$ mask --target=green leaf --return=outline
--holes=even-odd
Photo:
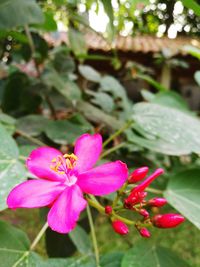
[[[37,148],[37,146],[33,145],[23,145],[19,146],[20,157],[21,156],[25,157],[24,158],[29,156],[29,155],[33,150]],[[22,159],[23,164],[24,163],[24,159]]]
[[[4,222],[0,221],[0,262],[1,266],[10,267],[18,266],[27,267],[77,267],[84,266],[86,267],[85,263],[86,261],[85,256],[81,258],[73,258],[67,259],[55,258],[44,260],[37,254],[33,252],[29,252],[30,247],[30,243],[26,234],[20,230]],[[26,252],[25,258],[22,258]],[[94,265],[88,265],[88,266],[94,267]],[[20,262],[20,258],[22,259]]]
[[[33,83],[28,77],[28,76],[23,73],[16,71],[11,74],[7,80],[2,100],[2,110],[6,113],[17,116],[22,115],[33,113],[37,111],[39,106],[40,106],[42,100],[40,95],[39,95],[38,91],[41,87],[41,85],[37,83]]]
[[[187,45],[183,47],[183,50],[195,57],[200,60],[200,49],[194,46],[190,45]]]
[[[25,233],[18,229],[2,221],[0,221],[0,263],[4,265],[1,266],[11,267],[15,266],[14,265],[19,259],[29,248],[29,241]]]
[[[184,6],[188,8],[193,10],[196,15],[200,17],[200,6],[196,1],[192,0],[181,0]]]
[[[114,101],[112,97],[106,93],[102,92],[95,92],[87,90],[87,92],[88,94],[93,96],[93,97],[91,101],[92,103],[97,105],[103,110],[106,112],[112,112],[114,110],[115,104],[114,106]]]
[[[155,96],[150,102],[174,108],[179,109],[183,111],[189,111],[188,105],[187,104],[185,100],[177,93],[173,91],[169,91],[167,92],[160,92],[156,94],[155,95]]]
[[[71,258],[67,259],[57,258],[53,258],[45,260],[43,259],[37,254],[33,252],[31,252],[28,259],[28,263],[26,267],[78,267],[78,265],[81,261],[81,259],[77,259]]]
[[[15,129],[16,120],[12,117],[6,114],[2,113],[0,113],[0,123],[6,128],[7,132],[11,134],[12,135],[14,133]]]
[[[44,14],[44,23],[40,25],[36,26],[38,27],[35,26],[35,28],[37,28],[41,29],[45,31],[50,31],[52,32],[57,30],[57,24],[55,20],[54,19],[54,13],[50,12],[51,11],[46,11]]]
[[[87,46],[85,42],[84,35],[80,32],[70,27],[68,33],[68,35],[70,46],[72,50],[76,56],[81,55],[87,54]]]
[[[108,17],[109,17],[110,27],[112,31],[112,35],[113,35],[114,29],[114,24],[113,26],[114,18],[114,14],[112,5],[112,1],[110,0],[101,0],[102,4],[103,2],[104,9]]]
[[[200,71],[196,71],[194,75],[195,80],[200,87]]]
[[[22,131],[32,136],[38,136],[43,131],[46,126],[48,122],[48,119],[43,116],[39,115],[29,115],[22,117],[17,120],[17,126],[16,124],[17,130],[18,130]]]
[[[0,141],[1,139],[0,146],[0,185],[1,183],[0,190],[0,210],[7,208],[6,199],[9,193],[13,187],[25,180],[26,176],[26,172],[24,167],[18,160],[19,152],[17,146],[15,142],[12,138],[7,132],[4,128],[4,127],[0,125]]]
[[[42,23],[44,18],[41,10],[39,6],[36,2],[35,0],[14,0],[16,1],[10,0],[1,0],[0,3],[0,29],[10,29],[14,27],[27,25],[28,24],[38,23]]]
[[[101,77],[100,84],[101,88],[103,91],[111,93],[114,97],[123,99],[127,98],[125,88],[120,84],[118,80],[111,76],[107,75],[102,78]]]
[[[113,253],[109,253],[102,256],[100,261],[101,267],[121,267],[121,264],[122,258],[124,254],[125,253],[119,252],[111,252]]]
[[[82,134],[86,132],[91,129],[87,126],[89,125],[84,125],[73,123],[68,120],[59,120],[55,121],[50,121],[47,125],[45,131],[45,135],[46,133],[47,137],[54,141],[56,143],[65,145],[67,144],[71,144]]]
[[[75,229],[71,232],[69,234],[70,237],[77,249],[80,253],[85,254],[92,254],[92,249],[91,242],[87,234],[83,228],[77,225]]]
[[[167,189],[165,193],[165,196],[170,204],[175,208],[189,220],[197,227],[200,229],[200,178],[199,180],[200,174],[200,169],[194,168],[195,169],[185,170],[187,171],[182,171],[173,175],[170,179]]]
[[[96,70],[91,67],[87,65],[79,65],[78,69],[79,69],[80,74],[86,79],[90,81],[99,83],[101,79],[101,77],[100,73],[96,71]]]
[[[119,81],[113,77],[108,75],[107,75],[103,77],[100,82],[100,90],[104,92],[111,93],[116,103],[116,108],[120,110],[121,115],[122,119],[128,119],[132,105],[129,100],[127,96],[125,88],[121,85]]]
[[[169,90],[155,80],[150,76],[145,74],[137,74],[137,77],[146,81],[155,88],[159,91],[166,91]]]
[[[145,101],[146,100],[148,102],[152,102],[156,95],[156,94],[153,93],[145,89],[142,89],[141,92],[141,94]]]
[[[189,154],[193,152],[199,154],[200,152],[200,121],[195,117],[179,110],[155,104],[147,103],[139,103],[134,106],[133,111],[132,119],[134,120],[133,127],[135,131],[131,137],[130,131],[128,132],[130,140],[142,146],[158,152],[170,155],[182,155]],[[136,135],[137,132],[140,135]]]
[[[43,75],[43,80],[45,84],[50,87],[54,87],[60,94],[64,96],[65,99],[71,102],[74,101],[78,100],[81,98],[81,94],[80,89],[75,82],[72,81],[68,79],[69,78],[63,79],[62,77],[54,68],[50,67],[47,72]]]
[[[138,242],[135,246],[128,251],[123,258],[122,261],[121,267],[170,267],[179,267],[177,266],[184,267],[189,267],[189,265],[179,257],[171,250],[167,248],[156,246],[150,241],[145,240],[145,241],[141,240],[143,241]]]
[[[107,114],[101,110],[86,102],[80,101],[79,100],[77,107],[80,113],[84,114],[85,117],[89,120],[95,123],[102,123],[104,124],[111,129],[116,130],[117,130],[123,126],[123,121],[118,120],[114,117],[111,116]]]

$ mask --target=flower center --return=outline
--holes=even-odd
[[[68,186],[72,186],[72,185],[76,184],[77,180],[77,177],[73,175],[69,176],[68,177],[64,183],[64,184]]]
[[[75,175],[76,172],[72,169],[75,167],[77,159],[78,159],[77,156],[72,153],[73,154],[65,154],[62,156],[58,156],[50,161],[53,163],[50,165],[50,169],[61,175],[65,175],[65,179],[66,178],[64,182],[65,185],[70,186],[74,185],[77,181],[77,177]]]
[[[51,169],[59,174],[67,174],[69,170],[71,170],[75,167],[77,159],[78,159],[77,156],[72,153],[73,154],[65,154],[62,156],[60,156],[60,155],[53,159],[52,160],[53,165],[52,163],[50,166]]]

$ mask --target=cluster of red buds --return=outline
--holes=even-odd
[[[142,216],[141,220],[135,223],[136,228],[142,237],[149,238],[151,235],[147,227],[153,226],[159,228],[174,228],[180,224],[184,221],[184,217],[179,214],[175,214],[171,213],[167,214],[158,214],[151,217],[149,212],[153,207],[160,208],[164,206],[167,202],[166,198],[156,197],[146,201],[147,193],[145,190],[154,180],[164,172],[163,169],[159,168],[153,174],[148,177],[141,183],[132,189],[128,196],[124,200],[124,208],[131,210],[137,213]],[[144,179],[148,172],[148,167],[142,167],[137,169],[131,173],[128,179],[127,185],[130,184],[134,184]],[[122,221],[117,219],[112,221],[112,225],[115,232],[121,235],[126,235],[129,231],[128,226]],[[113,211],[112,206],[108,206],[104,209],[106,214],[111,215]]]

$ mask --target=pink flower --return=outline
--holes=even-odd
[[[119,189],[128,177],[127,165],[119,161],[107,163],[94,168],[93,167],[96,163],[102,150],[102,138],[100,134],[84,134],[76,140],[74,154],[68,155],[62,155],[60,151],[49,147],[41,147],[32,151],[26,163],[28,170],[40,179],[31,180],[24,182],[14,188],[10,193],[7,199],[8,207],[13,209],[18,208],[36,208],[46,206],[51,206],[48,216],[48,223],[52,230],[62,233],[67,233],[73,230],[79,217],[81,211],[86,208],[87,202],[83,197],[83,193],[93,194],[99,196],[111,193]]]

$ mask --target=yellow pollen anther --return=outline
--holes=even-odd
[[[62,156],[57,156],[57,158],[53,158],[51,162],[55,164],[50,165],[50,169],[58,173],[59,174],[65,174],[67,170],[66,169],[67,166],[67,169],[73,169],[75,167],[77,159],[78,159],[77,156],[72,153],[73,154],[66,154]]]
[[[67,158],[77,160],[78,158],[75,154],[71,153],[73,154],[64,154],[63,157],[69,159]]]

